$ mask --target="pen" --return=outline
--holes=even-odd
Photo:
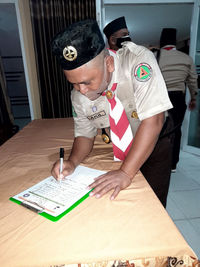
[[[64,148],[60,148],[60,171],[59,169],[60,174],[61,174],[63,170],[63,166],[64,152]]]

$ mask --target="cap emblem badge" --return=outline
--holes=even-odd
[[[64,48],[63,51],[63,55],[66,60],[70,61],[74,61],[77,57],[77,50],[72,46],[68,46]]]

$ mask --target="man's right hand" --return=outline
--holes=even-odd
[[[189,110],[191,110],[191,111],[195,109],[196,107],[196,99],[191,99],[189,103]]]
[[[54,164],[51,171],[52,176],[57,180],[61,180],[65,177],[73,173],[75,169],[75,167],[72,161],[66,160],[63,161],[63,170],[61,174],[60,173],[60,160],[57,160]]]

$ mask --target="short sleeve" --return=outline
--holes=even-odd
[[[74,133],[75,137],[82,136],[86,137],[91,138],[97,135],[97,130],[87,117],[85,114],[85,109],[87,106],[87,101],[90,101],[85,97],[79,97],[80,94],[76,94],[78,93],[74,90],[73,89],[71,96],[73,110],[74,126]]]
[[[137,56],[132,65],[132,79],[136,104],[137,111],[139,119],[143,120],[172,108],[172,105],[170,101],[165,83],[159,67],[155,58],[152,52],[144,48]]]

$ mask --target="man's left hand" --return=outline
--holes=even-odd
[[[99,198],[101,197],[111,190],[114,190],[110,198],[111,200],[115,199],[121,190],[124,189],[130,185],[132,180],[132,177],[129,177],[124,171],[120,170],[114,170],[116,171],[111,171],[107,173],[102,175],[95,179],[95,183],[94,181],[91,185],[90,183],[89,189],[94,188],[94,189],[90,194],[90,196],[96,196],[94,197]]]

